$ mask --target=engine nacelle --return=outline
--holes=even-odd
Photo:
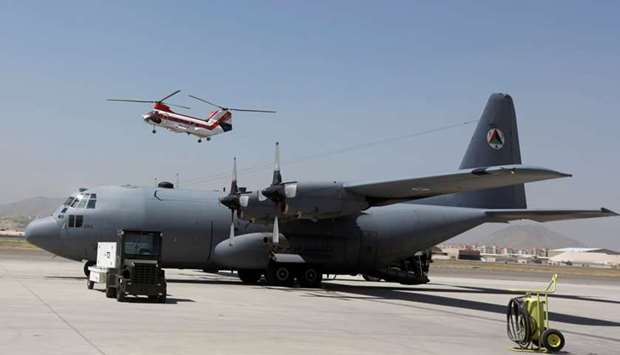
[[[234,269],[265,269],[269,262],[273,248],[272,239],[272,233],[250,233],[236,236],[232,239],[227,239],[217,244],[214,250],[212,258],[214,262],[223,267]],[[278,247],[283,248],[288,244],[284,236],[280,234]]]
[[[240,197],[242,215],[243,219],[271,222],[275,216],[285,219],[303,219],[316,220],[333,218],[356,214],[368,208],[369,204],[364,197],[350,193],[344,188],[342,183],[335,182],[327,183],[308,183],[289,182],[283,183],[286,198],[282,209],[275,203],[257,191]]]

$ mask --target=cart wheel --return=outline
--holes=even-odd
[[[106,290],[106,297],[109,298],[115,298],[116,296],[116,288],[112,287],[107,287]]]
[[[94,282],[89,280],[87,280],[87,288],[89,289],[93,289],[94,285]]]
[[[557,330],[553,329],[547,329],[543,332],[542,339],[542,344],[549,352],[553,353],[558,352],[562,349],[565,344],[565,340],[561,332]]]
[[[124,291],[117,289],[116,292],[116,297],[118,302],[124,302],[125,300],[125,298]]]

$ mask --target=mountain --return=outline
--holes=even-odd
[[[61,198],[35,197],[7,204],[0,205],[0,217],[25,217],[48,216],[65,201]]]
[[[551,230],[541,224],[516,224],[496,231],[487,235],[470,235],[467,239],[467,243],[475,244],[494,245],[499,247],[503,247],[516,249],[533,248],[546,248],[551,249],[569,247],[586,247],[583,243]]]

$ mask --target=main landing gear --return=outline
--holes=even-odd
[[[238,277],[243,284],[257,285],[261,277],[264,274],[266,284],[270,286],[279,286],[292,287],[297,283],[300,287],[309,288],[317,288],[321,286],[323,274],[318,267],[312,265],[302,264],[293,264],[279,263],[271,262],[266,270],[246,270],[248,269],[237,270]]]
[[[198,141],[198,143],[201,143],[202,142],[202,138],[199,138]],[[206,140],[209,141],[212,139],[210,137],[206,137]]]

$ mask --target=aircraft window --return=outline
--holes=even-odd
[[[67,210],[67,207],[65,207],[61,210],[60,214],[64,214]]]
[[[76,207],[80,201],[78,198],[74,198],[72,203],[71,203],[70,207]]]
[[[88,200],[88,199],[85,195],[80,201],[76,208],[85,208],[87,204]]]
[[[71,228],[75,227],[75,216],[73,215],[69,215],[68,227]]]
[[[63,205],[68,206],[70,206],[72,203],[74,199],[73,195],[72,197],[71,195],[70,197],[68,197],[66,201],[65,201]]]
[[[83,225],[83,221],[84,217],[82,215],[78,215],[76,216],[75,217],[75,227],[78,228],[82,227]]]
[[[90,200],[89,198],[87,208],[90,209],[94,209],[96,206],[96,194],[90,194]]]

